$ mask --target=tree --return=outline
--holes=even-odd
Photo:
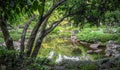
[[[118,18],[119,14],[114,11],[120,12],[119,9],[120,11],[120,5],[118,4],[119,2],[119,0],[110,0],[112,1],[104,0],[86,0],[79,2],[82,4],[77,4],[82,6],[78,6],[73,9],[70,9],[71,11],[78,10],[78,8],[81,9],[81,13],[80,11],[78,15],[74,15],[74,16],[70,18],[73,20],[75,20],[73,21],[77,24],[75,25],[81,24],[82,25],[86,23],[92,23],[92,25],[95,25],[100,26],[100,22],[104,24],[105,22],[110,23],[109,20],[107,19],[114,19],[116,20],[114,21],[119,21],[119,16]],[[112,16],[109,15],[112,14]],[[78,2],[77,0],[75,1]],[[109,21],[105,21],[107,20],[108,20]]]
[[[65,11],[62,13],[63,15],[60,19],[51,23],[49,27],[47,27],[48,23],[47,23],[51,15],[56,9],[59,10],[63,8],[62,6],[64,6],[67,1],[68,0],[55,0],[51,1],[47,0],[48,1],[44,0],[20,0],[22,1],[14,0],[7,1],[7,0],[5,1],[1,1],[2,4],[0,6],[1,10],[0,11],[1,14],[0,21],[1,19],[0,23],[1,29],[3,33],[6,44],[8,49],[13,49],[13,41],[9,34],[9,32],[8,32],[6,24],[8,23],[4,22],[11,18],[11,19],[16,17],[15,16],[16,15],[18,15],[18,13],[26,12],[25,10],[31,14],[35,14],[33,12],[36,10],[38,10],[39,14],[39,16],[38,20],[33,29],[30,36],[26,47],[28,48],[26,49],[24,49],[24,44],[26,32],[31,22],[31,20],[33,20],[35,16],[33,15],[28,21],[25,25],[21,38],[21,50],[19,51],[24,52],[24,50],[26,50],[27,56],[30,57],[36,57],[38,53],[42,42],[46,35],[47,35],[59,24],[67,17],[68,17],[77,13],[78,12],[70,13],[63,13],[67,11]],[[48,2],[49,2],[51,7],[46,9],[46,5],[48,8]],[[37,39],[38,40],[35,40],[37,35],[38,32],[39,34],[39,35]],[[13,11],[15,15],[13,16]],[[33,45],[35,42],[35,46]],[[11,13],[12,15],[10,15]],[[40,28],[40,32],[39,30]],[[32,50],[33,48],[33,52]]]

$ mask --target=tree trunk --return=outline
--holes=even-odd
[[[26,33],[29,26],[31,22],[35,17],[35,15],[33,15],[27,22],[24,27],[21,38],[21,40],[20,44],[21,42],[20,47],[20,51],[23,52],[24,52],[24,46],[26,45],[24,45]]]
[[[40,17],[37,23],[32,31],[32,32],[28,41],[27,46],[27,54],[28,58],[32,53],[32,50],[35,39],[38,31],[41,26],[41,25],[48,16],[50,16],[55,9],[64,2],[67,0],[61,0],[57,2],[56,2],[49,10],[44,16],[44,7],[43,10],[42,15]],[[45,5],[45,1],[44,0],[43,5]]]
[[[6,45],[9,50],[13,50],[14,49],[13,45],[13,41],[11,37],[10,36],[9,32],[7,28],[6,21],[2,19],[2,21],[0,18],[0,27],[2,31]]]
[[[32,49],[36,36],[38,32],[39,28],[41,25],[43,21],[43,20],[42,16],[38,21],[33,30],[32,31],[32,32],[28,41],[27,46],[27,56],[29,57],[31,55]]]
[[[43,40],[44,38],[43,34],[42,36],[38,38],[34,49],[31,55],[31,57],[35,57],[36,58],[40,48]]]

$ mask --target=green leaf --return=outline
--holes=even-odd
[[[41,5],[38,6],[38,11],[41,16],[43,10],[43,6]]]

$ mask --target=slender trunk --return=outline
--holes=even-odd
[[[65,18],[67,17],[65,16],[58,21],[53,22],[51,26],[52,27],[50,27],[47,29],[45,29],[47,22],[47,21],[49,17],[49,15],[47,19],[46,17],[46,20],[44,22],[43,28],[42,28],[39,36],[36,42],[35,47],[31,55],[31,57],[37,57],[37,55],[41,46],[43,40],[45,36],[49,34],[59,23],[60,25],[60,21],[61,23],[64,19]]]
[[[47,24],[47,22],[50,16],[46,17],[46,18],[42,24],[40,33],[35,45],[35,47],[31,55],[31,57],[36,57],[38,53],[41,46],[42,41],[46,35],[44,35]]]
[[[9,32],[7,28],[6,21],[1,19],[0,20],[0,27],[2,31],[6,45],[9,50],[13,50],[14,49],[13,45],[13,41],[11,37],[10,36]]]
[[[38,21],[33,30],[32,31],[32,32],[28,41],[27,46],[27,56],[29,57],[32,51],[32,49],[36,36],[38,32],[39,28],[41,25],[43,21],[43,20],[42,16]]]
[[[37,24],[35,26],[31,34],[27,44],[27,56],[29,57],[32,53],[31,54],[33,46],[33,45],[38,31],[41,25],[46,18],[51,15],[54,10],[60,5],[67,0],[61,0],[57,2],[49,9],[49,10],[44,16],[44,8],[43,9],[42,15],[40,17]],[[45,7],[45,2],[44,0],[43,4]]]
[[[31,22],[35,17],[35,15],[33,15],[26,23],[23,30],[20,43],[21,43],[20,46],[21,53],[22,52],[24,52],[24,46],[26,45],[24,45],[26,33],[27,33],[27,30]]]
[[[35,57],[36,58],[40,48],[43,40],[44,38],[44,36],[42,34],[37,40],[36,45],[35,43],[35,47],[31,55],[31,57]]]

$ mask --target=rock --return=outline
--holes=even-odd
[[[5,42],[1,43],[0,42],[0,46],[6,46]]]
[[[93,50],[88,50],[87,53],[89,54],[93,54]]]
[[[101,53],[102,51],[102,49],[98,49],[93,51],[96,53]]]
[[[90,47],[90,43],[79,41],[79,44],[88,48],[90,48],[89,45]]]
[[[61,54],[59,54],[59,55],[55,62],[58,63],[60,63],[62,60],[63,59]]]
[[[20,42],[14,41],[13,43],[14,45],[14,47],[16,50],[20,50]]]
[[[63,59],[67,60],[78,61],[79,61],[79,57],[69,57],[64,55],[63,58]]]
[[[65,67],[63,66],[55,66],[54,70],[65,70]]]
[[[95,50],[88,50],[87,53],[90,54],[97,53],[101,53],[102,51],[102,49],[99,49]]]
[[[115,57],[120,56],[120,43],[119,43],[115,41],[109,41],[106,46],[105,52],[106,54],[106,56],[110,56]]]
[[[8,25],[7,29],[10,30],[13,28],[9,26]]]
[[[1,64],[0,66],[0,70],[6,70],[6,66]]]
[[[95,50],[99,48],[97,47],[101,44],[98,43],[96,44],[92,44],[91,43],[90,48]]]
[[[52,59],[54,55],[54,51],[51,51],[49,54],[48,59]]]

